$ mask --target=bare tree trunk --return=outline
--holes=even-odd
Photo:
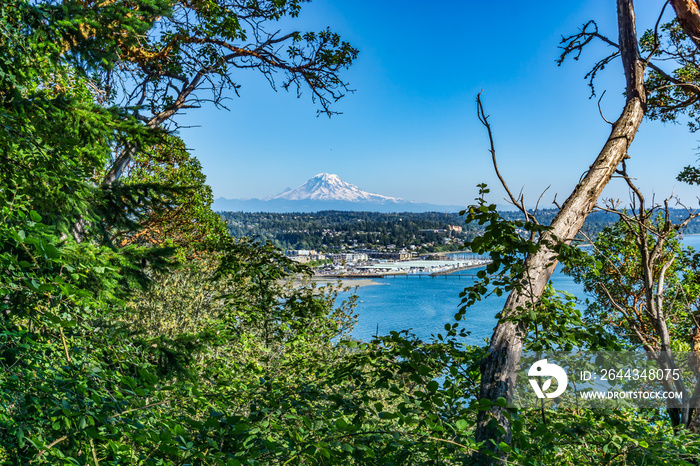
[[[700,47],[700,11],[695,0],[669,0],[683,29],[690,39],[694,42],[696,46]]]
[[[576,235],[621,161],[627,156],[627,151],[635,136],[646,110],[646,94],[643,81],[645,65],[640,56],[637,41],[633,0],[617,0],[617,7],[620,50],[627,84],[626,104],[621,115],[613,125],[611,133],[599,155],[564,204],[551,224],[552,229],[541,237],[539,251],[526,258],[525,266],[524,287],[512,291],[507,300],[501,318],[493,333],[487,355],[482,362],[480,398],[495,401],[501,397],[512,403],[517,369],[520,359],[525,329],[521,322],[507,319],[519,314],[519,309],[528,308],[539,300],[556,264],[555,253],[546,245],[558,240],[568,243]],[[489,411],[480,411],[477,423],[476,440],[486,442],[483,447],[503,457],[496,445],[501,442],[509,443],[511,439],[511,430],[502,408],[493,406]],[[480,453],[478,457],[479,464],[495,464],[499,462]]]
[[[132,160],[140,148],[137,144],[133,144],[122,149],[106,174],[101,184],[105,187],[113,185],[121,176]]]
[[[654,279],[653,272],[662,250],[666,237],[659,236],[654,247],[650,252],[646,241],[647,229],[645,224],[640,224],[640,229],[637,240],[640,253],[647,311],[651,317],[658,336],[661,348],[653,355],[659,367],[668,374],[672,374],[678,369],[671,346],[671,339],[666,320],[664,309],[664,285],[666,272],[673,263],[673,259],[662,264],[656,284]],[[680,403],[677,399],[667,399],[667,409],[673,426],[682,425],[686,426],[690,421],[689,396],[682,379],[672,380],[667,377],[661,380],[665,390],[683,393]],[[643,200],[639,194],[640,202],[640,216],[645,216]],[[665,230],[666,235],[670,232],[668,226]],[[668,211],[665,212],[668,220]]]
[[[694,43],[699,50],[700,48],[700,9],[696,0],[669,0],[676,14],[678,20],[685,33]],[[692,426],[692,430],[696,432],[700,431],[700,412],[696,409],[694,413],[689,407],[687,426]],[[692,402],[696,402],[695,397],[700,396],[700,383],[697,383],[692,396]],[[696,352],[695,345],[691,341],[691,345],[694,354]],[[691,403],[691,401],[683,398],[684,405]],[[696,360],[700,360],[697,356],[693,356]]]

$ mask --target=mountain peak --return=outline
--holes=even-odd
[[[279,199],[294,200],[325,200],[360,202],[376,202],[385,203],[402,202],[402,199],[385,196],[364,191],[352,184],[345,182],[337,174],[319,173],[302,185],[292,190],[286,190],[274,196],[269,197],[265,200]]]
[[[460,210],[462,206],[442,206],[411,201],[367,192],[362,190],[358,187],[344,181],[336,174],[319,173],[300,186],[294,189],[287,188],[279,194],[262,199],[250,199],[249,200],[217,198],[212,207],[216,211],[273,212],[317,212],[322,210],[380,212],[420,212],[435,211],[444,212],[448,211],[455,212]]]
[[[319,173],[312,178],[316,179],[317,178],[326,181],[335,180],[342,181],[339,176],[335,174],[323,173]]]

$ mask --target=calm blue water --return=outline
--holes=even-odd
[[[474,282],[474,278],[434,277],[423,276],[422,278],[401,276],[393,278],[375,279],[380,285],[360,287],[356,292],[359,298],[357,306],[358,322],[353,332],[355,338],[367,341],[378,331],[381,336],[390,332],[411,329],[419,338],[429,338],[431,334],[444,333],[444,324],[454,322],[454,315],[458,310],[460,302],[459,293],[467,286]],[[465,343],[470,344],[482,344],[484,338],[490,338],[496,322],[495,314],[501,310],[506,299],[505,295],[499,298],[494,295],[468,309],[461,326],[472,333]],[[559,266],[552,279],[555,289],[568,292],[580,298],[585,299],[582,287],[560,272]],[[685,245],[700,249],[700,235],[685,236],[683,241]],[[477,269],[471,269],[460,273],[476,273]],[[349,293],[343,293],[340,298],[346,298]],[[352,281],[348,280],[345,284],[352,285]]]
[[[356,292],[359,298],[356,310],[358,314],[358,322],[353,332],[355,338],[369,340],[378,331],[380,335],[395,331],[410,329],[420,338],[429,338],[431,334],[444,333],[444,324],[453,322],[461,300],[459,295],[465,287],[474,283],[475,278],[467,277],[456,278],[447,276],[435,277],[398,276],[393,278],[374,279],[379,285],[359,287]],[[481,344],[485,338],[490,338],[496,322],[494,315],[502,309],[506,296],[497,297],[493,295],[469,308],[466,313],[461,326],[472,333],[464,343],[471,344]],[[557,270],[553,278],[555,289],[567,291],[577,296],[583,296],[582,288]],[[460,273],[475,273],[480,269],[471,269]],[[352,286],[352,281],[348,279],[347,284]],[[340,296],[347,297],[347,293]]]

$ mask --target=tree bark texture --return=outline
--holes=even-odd
[[[645,115],[646,107],[646,94],[644,86],[644,63],[640,57],[636,34],[634,8],[632,0],[617,0],[617,9],[620,51],[626,79],[626,104],[621,115],[613,125],[610,135],[595,161],[563,205],[551,225],[552,229],[541,237],[539,250],[525,259],[524,287],[511,291],[505,304],[501,319],[497,325],[490,341],[488,352],[481,365],[480,398],[496,401],[500,396],[512,403],[517,371],[526,330],[522,321],[504,320],[518,315],[520,309],[528,308],[539,300],[556,264],[555,253],[546,244],[556,240],[569,242],[579,231],[587,215],[591,212],[604,188],[610,180],[621,161],[627,157],[627,152]],[[484,443],[484,448],[503,458],[496,445],[502,442],[511,443],[510,425],[502,408],[493,406],[490,410],[480,412],[477,423],[476,440]],[[478,464],[499,464],[500,460],[491,458],[482,452],[477,455]]]
[[[695,0],[669,0],[675,12],[680,24],[684,31],[688,36],[694,42],[696,46],[700,47],[700,10]]]

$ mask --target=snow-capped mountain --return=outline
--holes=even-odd
[[[345,201],[352,202],[378,202],[382,203],[401,202],[407,202],[402,199],[367,192],[352,184],[343,181],[338,175],[325,173],[320,173],[307,181],[306,183],[294,189],[288,189],[277,195],[268,197],[264,200],[284,199],[291,200]]]
[[[262,199],[228,199],[221,197],[216,199],[211,207],[215,211],[273,212],[279,213],[294,212],[316,212],[326,210],[350,211],[397,212],[426,212],[430,211],[447,212],[457,212],[462,208],[458,206],[442,206],[406,200],[367,192],[354,185],[344,181],[334,174],[320,173],[295,189],[287,189],[279,194]]]

